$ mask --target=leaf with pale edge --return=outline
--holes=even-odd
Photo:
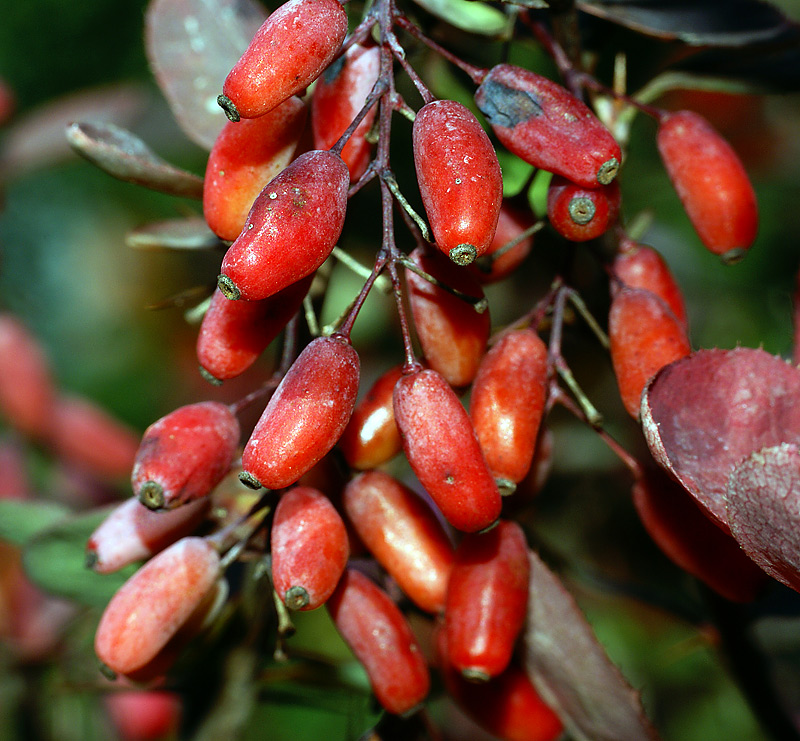
[[[125,241],[128,247],[147,250],[156,249],[163,249],[187,251],[200,250],[208,250],[224,246],[217,236],[210,230],[202,217],[175,219],[152,222],[129,231],[126,236]]]
[[[146,13],[145,32],[146,52],[150,66],[181,128],[195,142],[209,151],[227,119],[216,101],[226,77],[248,46],[252,38],[268,15],[263,7],[253,0],[152,0]]]
[[[416,4],[455,27],[467,32],[489,36],[499,36],[507,29],[509,21],[506,15],[498,9],[483,3],[472,0],[414,0]]]
[[[772,577],[800,592],[800,452],[797,445],[785,443],[754,452],[734,469],[729,480],[725,499],[729,524],[733,535],[747,554]]]
[[[573,738],[579,741],[655,741],[659,737],[642,709],[639,693],[632,688],[608,657],[572,596],[535,553],[529,553],[531,566],[530,591],[527,622],[524,633],[525,669],[542,697],[557,713]]]
[[[109,123],[71,123],[66,130],[67,140],[75,151],[107,173],[119,179],[172,195],[202,200],[203,190],[203,180],[198,176],[171,165],[153,152],[144,142],[129,131]]]
[[[711,349],[698,351],[663,368],[649,383],[642,396],[641,417],[645,438],[655,459],[677,479],[720,526],[729,530],[725,499],[729,478],[735,466],[755,451],[785,442],[800,443],[800,369],[760,349],[737,348],[732,350]]]
[[[31,537],[69,515],[69,510],[63,505],[55,502],[43,501],[23,501],[10,499],[0,501],[0,540],[19,546],[24,545]]]

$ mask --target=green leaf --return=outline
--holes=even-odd
[[[53,502],[42,501],[2,500],[0,504],[0,539],[21,547],[34,535],[40,531],[51,526],[68,515],[69,511],[64,505]]]
[[[509,22],[507,16],[501,11],[495,8],[473,0],[414,0],[418,5],[457,28],[467,32],[488,36],[501,36],[505,31]]]
[[[23,564],[28,577],[45,591],[89,606],[104,607],[119,588],[139,568],[135,564],[112,574],[100,575],[85,567],[85,548],[88,538],[110,512],[112,508],[104,508],[64,519],[54,525],[36,533],[25,545],[23,551]]]

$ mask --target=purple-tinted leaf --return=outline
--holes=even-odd
[[[580,741],[645,741],[659,738],[643,711],[639,695],[627,682],[618,669],[609,659],[574,599],[558,579],[532,551],[530,555],[531,570],[528,615],[524,636],[526,671],[544,700],[556,711],[572,737]]]
[[[578,0],[577,7],[583,11],[640,32],[667,40],[678,39],[688,44],[700,46],[747,46],[773,40],[785,32],[792,24],[777,8],[759,0],[729,0],[717,3],[702,3],[689,0],[661,0],[656,3],[646,0]]]
[[[205,250],[222,247],[223,243],[219,239],[208,227],[203,217],[188,218],[167,220],[149,223],[132,230],[126,235],[126,246],[138,249]]]
[[[107,173],[119,179],[172,195],[202,200],[203,190],[203,180],[198,176],[173,166],[158,156],[140,139],[127,130],[108,123],[84,123],[70,123],[66,130],[67,140],[75,151]]]
[[[701,350],[664,368],[651,381],[643,394],[641,416],[645,437],[655,459],[671,473],[721,526],[728,529],[725,496],[728,480],[735,466],[755,451],[782,443],[800,441],[800,370],[782,360],[759,349],[737,348],[733,350]]]
[[[728,521],[733,535],[750,557],[770,575],[795,590],[800,591],[800,452],[796,444],[785,443],[754,452],[734,469],[728,483],[726,499]]]
[[[226,77],[248,46],[252,38],[268,15],[263,7],[254,0],[152,0],[146,14],[145,34],[146,50],[151,68],[180,126],[193,141],[209,151],[227,119],[216,101]]]

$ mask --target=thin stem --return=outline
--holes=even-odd
[[[443,282],[439,279],[425,271],[410,259],[404,255],[397,259],[403,266],[415,273],[433,285],[444,290],[463,301],[473,306],[477,313],[484,313],[488,308],[488,300],[483,296],[478,297],[470,295]]]
[[[574,289],[568,289],[568,297],[571,303],[581,316],[606,350],[610,349],[610,343],[608,335],[602,329],[592,314],[590,313],[583,300]]]
[[[356,260],[345,251],[335,245],[332,252],[333,256],[347,267],[353,272],[366,280],[372,276],[374,269],[367,268]],[[388,294],[391,290],[391,283],[383,276],[378,276],[375,280],[375,287],[383,293]]]
[[[414,221],[419,228],[424,240],[431,243],[431,237],[429,228],[424,220],[413,208],[400,191],[396,180],[392,172],[387,169],[381,173],[381,180],[384,181],[394,197],[402,207]]]
[[[377,102],[381,99],[388,89],[388,81],[384,78],[379,77],[366,99],[364,104],[361,109],[350,124],[337,141],[330,149],[330,151],[340,155],[345,145],[362,121]]]

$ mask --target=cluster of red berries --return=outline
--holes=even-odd
[[[392,714],[410,714],[424,702],[430,687],[428,661],[395,598],[349,563],[351,555],[369,555],[415,608],[437,619],[436,660],[449,694],[491,732],[505,739],[555,739],[563,722],[541,699],[515,655],[530,597],[528,544],[520,525],[503,516],[503,498],[547,467],[548,439],[541,422],[557,402],[594,424],[593,407],[578,392],[559,350],[566,300],[581,305],[573,291],[558,281],[543,299],[494,337],[483,285],[506,277],[523,262],[542,223],[503,196],[503,180],[494,144],[476,116],[461,101],[436,99],[408,64],[396,33],[399,28],[437,49],[389,0],[377,1],[349,37],[347,12],[338,0],[289,0],[270,15],[226,79],[219,102],[229,118],[211,151],[204,180],[203,211],[210,229],[229,245],[198,336],[197,355],[203,376],[215,385],[243,374],[282,332],[285,357],[271,382],[235,405],[210,401],[183,406],[148,427],[131,473],[134,498],[120,505],[88,541],[89,564],[103,574],[148,559],[107,605],[94,644],[100,660],[112,671],[143,682],[162,675],[229,597],[225,571],[244,550],[267,555],[280,609],[309,610],[323,606],[366,670],[377,700]],[[682,295],[661,255],[627,236],[619,225],[621,145],[581,98],[585,89],[600,90],[600,84],[572,74],[569,89],[511,63],[481,70],[462,64],[477,86],[473,99],[497,140],[528,164],[553,174],[547,198],[547,224],[571,243],[612,235],[619,249],[607,266],[612,290],[608,344],[624,407],[637,419],[643,388],[659,369],[691,352]],[[757,222],[754,192],[735,153],[703,119],[690,112],[668,113],[642,107],[658,119],[658,147],[670,177],[703,243],[728,261],[739,258],[754,240]],[[315,273],[331,255],[344,229],[349,199],[374,179],[382,190],[383,240],[366,283],[342,321],[297,352],[297,315],[307,303]],[[360,361],[349,335],[364,301],[382,272],[389,275],[397,301],[406,354],[359,399]],[[390,122],[395,111],[413,119],[413,159],[427,224],[401,194],[389,164]],[[242,516],[201,537],[216,492],[231,472],[254,491]],[[410,75],[425,104],[415,113],[396,91],[392,67],[397,60]],[[426,496],[421,496],[381,468],[402,450]],[[341,490],[315,475],[331,456],[344,460],[354,475]],[[269,395],[265,410],[241,447],[240,410]],[[397,206],[418,245],[407,256],[395,245],[393,215]],[[674,523],[664,514],[652,532],[661,543],[674,538]],[[715,586],[714,577],[692,562],[682,564]],[[559,377],[579,396],[576,406],[559,386]],[[415,358],[412,326],[425,361]],[[538,335],[550,323],[549,347]],[[563,52],[549,39],[557,62]],[[470,389],[468,408],[458,396]]]

